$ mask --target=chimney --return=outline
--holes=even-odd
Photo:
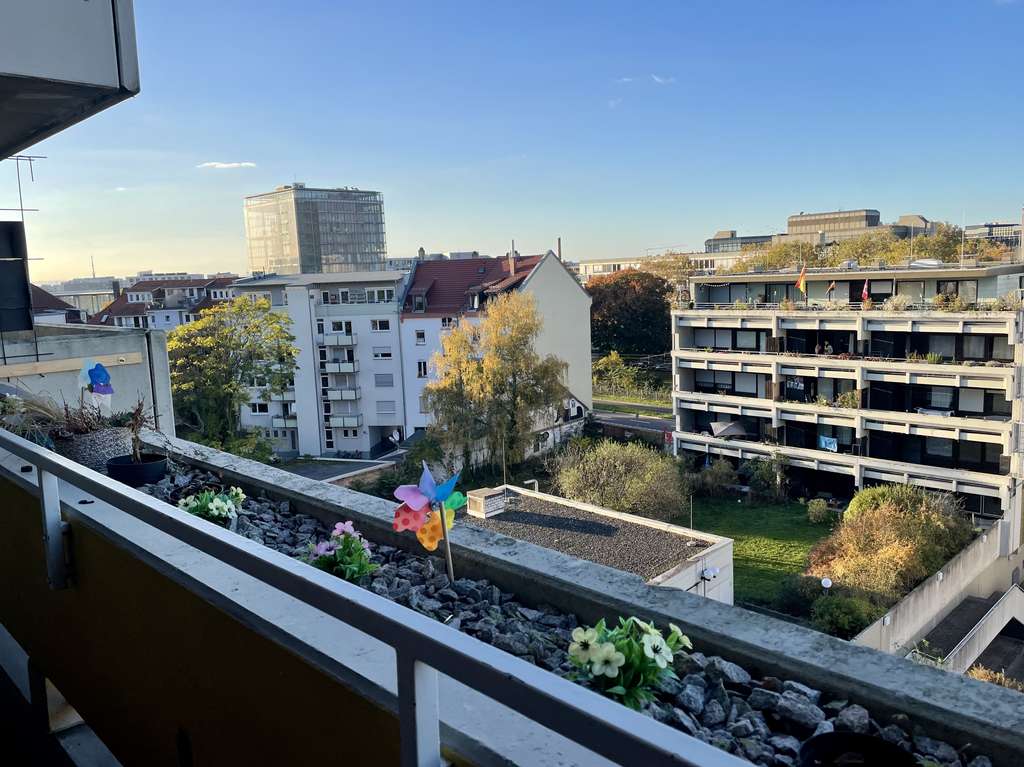
[[[511,249],[509,255],[509,272],[512,276],[515,272],[515,249],[514,238],[511,243]]]
[[[562,261],[561,236],[557,237],[557,257],[559,261]]]
[[[113,296],[115,299],[119,297],[121,293],[121,289],[120,280],[114,279],[111,284]]]

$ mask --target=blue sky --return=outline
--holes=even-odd
[[[28,220],[36,281],[85,274],[92,254],[99,273],[133,273],[139,269],[246,270],[241,198],[295,180],[326,186],[352,185],[383,191],[390,255],[409,256],[418,248],[502,253],[513,236],[522,252],[543,252],[561,235],[567,259],[621,256],[673,244],[697,249],[719,228],[751,234],[783,230],[787,214],[804,211],[875,206],[887,221],[909,211],[956,222],[1019,217],[1023,199],[1019,156],[1024,137],[1020,52],[1024,31],[1024,2],[683,2],[435,3],[236,0],[136,2],[142,94],[33,148],[49,157],[27,189],[27,204],[43,209]],[[11,162],[0,166],[0,207],[10,207],[14,190]],[[233,168],[196,167],[210,162],[255,164]]]

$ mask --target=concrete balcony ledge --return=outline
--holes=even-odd
[[[359,399],[361,395],[361,387],[342,388],[334,387],[328,387],[327,400],[340,401],[353,401]]]
[[[678,408],[709,412],[718,412],[773,418],[773,426],[788,420],[808,423],[855,428],[859,437],[869,430],[1001,444],[1008,455],[1011,450],[1012,424],[1009,420],[993,420],[982,418],[952,417],[895,411],[848,408],[825,404],[779,401],[761,398],[701,392],[675,391],[673,395]]]
[[[323,372],[330,373],[355,373],[359,371],[359,362],[357,361],[345,362],[326,362],[323,368]]]
[[[297,416],[291,416],[284,417],[280,416],[274,416],[271,420],[272,427],[277,428],[297,428]]]
[[[588,622],[625,615],[645,615],[660,624],[677,623],[703,652],[720,654],[758,673],[798,679],[816,688],[859,702],[879,717],[904,712],[933,735],[959,745],[970,742],[1007,767],[1024,751],[1024,711],[1019,694],[861,647],[797,626],[675,589],[647,585],[642,578],[471,526],[459,525],[452,530],[452,545],[458,571],[467,577],[486,578],[528,604],[551,604]],[[407,549],[416,543],[392,530],[394,503],[302,477],[181,440],[171,440],[170,447],[188,463],[216,471],[250,491],[262,490],[273,497],[289,500],[298,510],[330,523],[349,518],[372,540]],[[535,732],[515,749],[528,748],[531,756],[522,763],[547,764],[563,757],[545,754]],[[501,728],[475,728],[466,731],[486,743]],[[499,734],[507,741],[516,740],[514,731]],[[472,711],[470,703],[458,711]]]
[[[361,426],[363,422],[363,418],[361,414],[353,415],[333,415],[329,417],[329,423],[332,428],[357,428]]]
[[[864,478],[903,484],[909,483],[936,490],[976,494],[1000,499],[1006,502],[1016,481],[1013,476],[927,466],[845,453],[834,453],[830,451],[734,439],[725,439],[694,432],[675,431],[672,436],[680,448],[730,456],[740,459],[767,458],[777,454],[783,454],[790,465],[853,476],[859,487]]]

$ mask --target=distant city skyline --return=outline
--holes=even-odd
[[[301,17],[278,3],[137,4],[142,90],[141,95],[32,148],[47,157],[25,185],[29,242],[32,278],[39,282],[88,275],[92,256],[98,274],[134,274],[138,269],[248,272],[242,199],[290,182],[380,190],[386,200],[388,256],[413,256],[417,250],[505,253],[513,237],[521,253],[545,252],[561,237],[566,260],[631,256],[671,246],[697,251],[717,230],[736,229],[739,235],[781,231],[788,215],[801,211],[876,207],[887,221],[909,211],[956,224],[1019,219],[1022,194],[1010,160],[1021,142],[1022,103],[993,96],[1018,89],[1016,53],[1024,3],[984,1],[954,5],[937,14],[929,3],[881,4],[650,4],[642,15],[610,4],[424,7],[414,3],[343,7],[325,1],[305,3]],[[0,162],[0,208],[16,207],[14,164]],[[264,67],[268,29],[274,32],[276,49],[302,51]]]

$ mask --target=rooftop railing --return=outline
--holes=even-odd
[[[860,302],[841,302],[831,303],[814,300],[806,302],[801,300],[788,303],[776,302],[734,301],[729,303],[713,302],[677,302],[673,308],[678,311],[749,311],[753,310],[781,312],[868,312],[883,311],[895,313],[922,311],[946,314],[967,313],[983,313],[1015,311],[1014,309],[997,309],[983,303],[968,303],[960,310],[954,311],[937,306],[930,302],[914,302],[903,305],[899,308],[885,309],[883,301],[874,302],[867,307]]]
[[[791,351],[769,351],[753,349],[738,349],[719,347],[693,347],[676,348],[676,352],[691,352],[756,355],[768,358],[786,357],[804,358],[810,360],[822,360],[845,361],[906,363],[938,366],[951,365],[968,367],[1013,368],[1013,362],[990,359],[983,362],[979,360],[947,360],[931,361],[926,357],[919,355],[915,357],[890,357],[875,355],[862,355],[846,352],[832,354]]]
[[[114,516],[133,518],[313,608],[393,648],[396,662],[401,763],[404,767],[442,765],[438,679],[442,674],[589,750],[617,763],[699,767],[740,767],[749,763],[385,598],[178,510],[140,491],[128,487],[6,431],[0,429],[0,458],[11,472],[19,463],[22,477],[32,477],[42,512],[47,575],[52,590],[70,587],[64,548],[65,517],[85,522],[93,532],[124,548],[132,557],[146,558],[125,543],[114,518],[87,513],[97,499],[112,506]],[[186,587],[202,597],[209,593],[201,575],[194,572]],[[249,630],[279,640],[281,628],[253,622]],[[291,648],[315,666],[319,659],[311,647],[301,646]]]

